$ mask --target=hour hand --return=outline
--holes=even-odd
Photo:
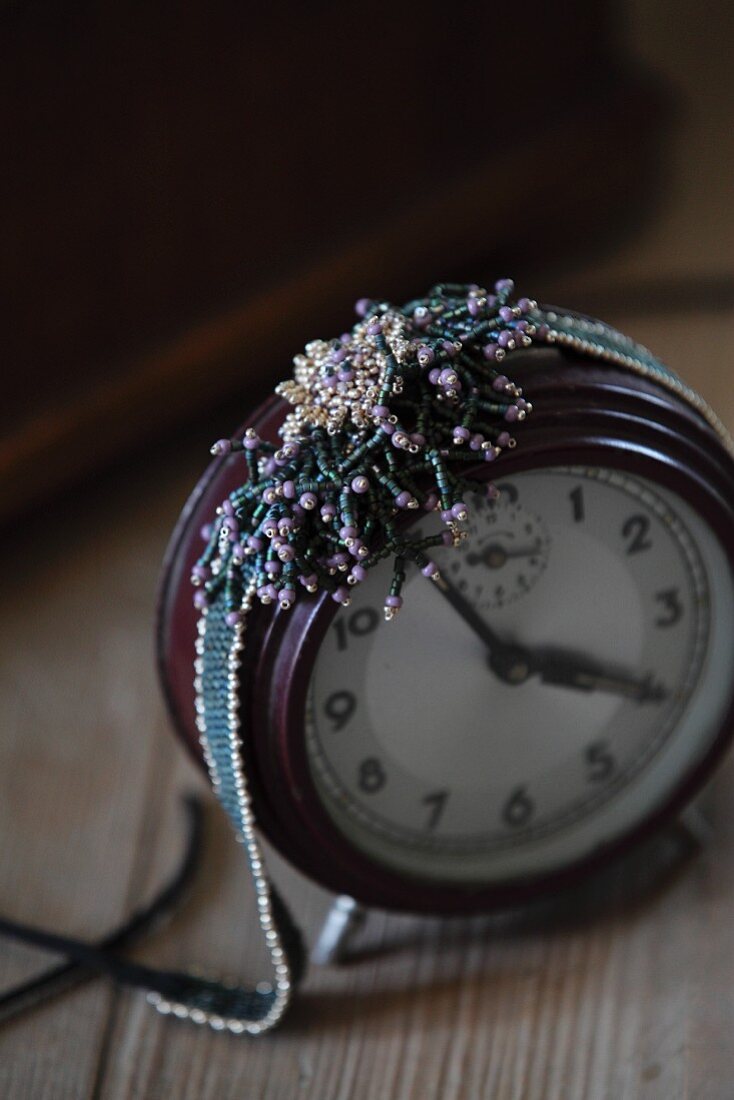
[[[586,691],[601,691],[623,696],[640,703],[661,703],[667,698],[668,692],[662,685],[656,682],[651,674],[640,678],[568,654],[548,651],[532,654],[532,671],[539,675],[542,682],[556,686],[564,686]]]

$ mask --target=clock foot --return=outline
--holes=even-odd
[[[311,961],[317,965],[327,965],[338,964],[346,958],[352,935],[363,925],[367,911],[354,899],[347,895],[340,895],[334,901],[326,917],[311,954]]]
[[[706,847],[713,836],[713,827],[709,816],[706,811],[708,808],[701,797],[685,808],[678,818],[679,825],[696,848],[702,849]]]

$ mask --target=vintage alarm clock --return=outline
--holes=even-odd
[[[300,970],[298,938],[267,877],[258,833],[315,882],[360,905],[429,914],[472,913],[540,897],[609,860],[681,810],[703,784],[728,743],[734,723],[734,454],[730,437],[708,405],[645,349],[603,323],[516,295],[510,279],[490,287],[441,285],[401,308],[376,299],[360,301],[354,328],[337,339],[313,341],[295,360],[294,375],[231,436],[213,445],[214,460],[185,507],[167,555],[159,618],[160,671],[175,727],[208,771],[250,859],[259,915],[276,975],[233,1012],[157,999],[158,1008],[236,1031],[262,1032],[280,1019]]]

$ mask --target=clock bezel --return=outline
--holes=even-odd
[[[369,906],[423,913],[471,913],[506,907],[559,890],[623,854],[668,821],[688,803],[710,775],[734,735],[734,677],[726,719],[703,757],[683,774],[662,805],[648,810],[637,822],[609,845],[563,868],[529,878],[482,885],[445,884],[406,876],[376,863],[349,843],[336,827],[318,796],[307,757],[304,719],[308,686],[319,646],[338,608],[325,592],[300,601],[288,612],[258,608],[251,614],[242,673],[242,727],[246,765],[259,824],[264,834],[293,865],[327,889],[349,894]],[[647,478],[682,495],[705,518],[724,548],[734,545],[734,463],[713,431],[690,406],[652,381],[556,352],[529,353],[519,379],[536,403],[536,411],[523,428],[520,447],[502,457],[501,467],[478,466],[477,477],[510,476],[523,470],[560,465],[601,465]],[[197,552],[197,528],[243,475],[231,458],[213,464],[189,503],[172,543],[161,592],[159,647],[161,674],[175,724],[200,763],[201,756],[193,720],[193,690],[189,683],[196,615],[190,610],[189,572]],[[270,400],[253,421],[261,432],[273,432],[282,415],[280,403]]]

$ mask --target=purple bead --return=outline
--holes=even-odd
[[[395,426],[387,420],[381,421],[380,427],[383,432],[389,436],[393,434],[395,430]]]
[[[260,445],[261,441],[258,435],[253,430],[248,430],[245,435],[243,441],[244,447],[248,450],[254,450]]]
[[[420,365],[424,367],[428,366],[435,361],[435,354],[433,349],[426,345],[421,345],[418,349],[417,357]]]
[[[232,449],[232,442],[228,439],[219,439],[210,448],[210,453],[215,456],[222,456],[231,453]]]
[[[308,511],[313,509],[317,503],[317,498],[315,494],[309,490],[300,495],[299,502],[301,506]]]
[[[385,606],[389,608],[396,609],[400,609],[403,605],[403,600],[401,596],[393,595],[388,595],[385,600]]]
[[[398,508],[404,509],[408,507],[412,499],[412,494],[405,490],[396,495],[395,502]]]
[[[468,513],[467,505],[463,502],[459,501],[452,506],[451,513],[454,518],[460,520],[466,520]]]
[[[332,362],[337,364],[342,362],[346,358],[347,354],[346,350],[343,346],[337,348],[333,350],[330,357]]]
[[[264,472],[267,477],[272,477],[276,473],[277,469],[277,465],[273,459],[269,458],[264,465]]]
[[[363,475],[358,475],[351,481],[351,488],[355,493],[362,494],[368,491],[370,486],[368,478]]]
[[[201,588],[194,593],[193,601],[194,605],[197,609],[202,610],[208,606],[208,598],[206,593]]]
[[[225,514],[229,516],[234,516],[234,507],[230,499],[226,498],[222,505],[222,509]]]
[[[337,510],[335,505],[331,502],[327,502],[322,505],[321,514],[322,519],[326,522],[335,516]]]
[[[442,347],[446,355],[450,358],[454,358],[457,354],[457,349],[455,345],[452,341],[447,340],[442,342]]]
[[[413,432],[410,436],[410,440],[415,446],[421,447],[425,446],[426,442],[425,436],[421,433],[417,432]]]
[[[479,300],[475,296],[470,296],[467,300],[467,308],[470,315],[474,318],[478,317],[482,311],[482,307]]]
[[[352,565],[351,574],[355,579],[358,583],[364,580],[367,574],[367,572],[363,566],[359,564]]]
[[[517,398],[515,403],[519,409],[523,411],[527,410],[527,401],[522,397]]]
[[[360,298],[355,304],[355,312],[359,317],[364,318],[372,305],[372,301],[368,298]]]
[[[442,534],[442,541],[444,546],[448,547],[452,547],[454,543],[453,536],[450,531],[443,531]]]
[[[470,430],[462,426],[458,426],[453,429],[453,439],[455,444],[468,441],[471,436]]]
[[[221,527],[222,531],[226,532],[230,535],[238,533],[238,525],[233,516],[225,516],[222,522]]]
[[[504,415],[504,419],[509,422],[514,422],[518,420],[520,410],[518,408],[516,404],[510,404],[505,410]]]
[[[285,498],[291,500],[295,498],[296,491],[294,482],[291,480],[286,480],[283,484],[283,494]]]
[[[343,383],[347,383],[353,380],[355,376],[353,371],[350,369],[343,369],[338,371],[338,380]]]
[[[454,517],[451,509],[443,509],[440,514],[442,521],[445,523],[449,523],[453,521]]]
[[[204,581],[208,579],[210,575],[210,570],[208,567],[201,564],[195,564],[192,569],[192,577],[199,581]]]
[[[498,344],[500,348],[507,349],[515,346],[514,335],[512,331],[508,330],[502,330],[498,336]]]
[[[507,447],[511,440],[510,434],[506,431],[501,431],[497,438],[497,445],[502,448]]]
[[[275,576],[281,573],[281,563],[274,559],[264,562],[264,571],[270,576]]]
[[[211,537],[212,533],[212,524],[204,524],[200,529],[200,536],[202,540],[208,542]]]
[[[225,622],[228,627],[233,628],[239,624],[241,620],[241,613],[238,611],[230,611],[225,616]]]
[[[550,327],[547,323],[543,323],[538,327],[537,334],[540,340],[546,340],[550,333]]]
[[[263,541],[258,537],[251,535],[247,537],[247,545],[253,550],[257,552],[261,551],[264,545]]]
[[[521,297],[518,302],[518,307],[523,314],[530,312],[535,307],[535,303],[530,299],[526,297]]]
[[[439,384],[441,373],[440,368],[434,367],[429,371],[428,378],[429,382],[433,385]]]
[[[289,608],[295,599],[296,593],[293,588],[283,588],[278,592],[278,597],[281,607]]]
[[[352,542],[349,548],[350,553],[355,557],[360,557],[365,556],[364,552],[364,544],[362,540],[356,537]]]
[[[390,415],[390,411],[388,407],[384,405],[376,405],[372,407],[372,414],[377,418],[383,419],[388,417]]]
[[[295,556],[295,552],[292,546],[286,543],[278,549],[278,557],[283,562],[289,562],[293,560]]]
[[[483,451],[484,462],[489,462],[493,461],[497,458],[496,452],[494,447],[489,447]]]
[[[349,562],[349,554],[343,551],[339,551],[332,555],[331,561],[333,565],[337,567],[345,565]]]
[[[445,368],[440,372],[439,381],[442,386],[456,386],[458,380],[458,376],[453,368]]]
[[[350,593],[348,587],[341,585],[331,594],[333,601],[343,604],[347,603],[350,598]]]
[[[340,538],[345,541],[349,538],[355,538],[358,533],[357,528],[353,526],[344,526],[340,528],[339,534]]]
[[[316,586],[318,582],[317,574],[313,573],[309,575],[300,575],[299,580],[302,585],[308,588],[312,588]]]
[[[424,567],[421,570],[422,575],[429,578],[433,576],[438,572],[438,568],[433,561],[428,561]]]
[[[514,313],[513,309],[509,306],[501,306],[499,312],[499,316],[502,321],[506,323],[511,322],[514,318]]]
[[[489,361],[493,360],[497,358],[497,344],[493,342],[484,345],[482,350],[484,358]]]
[[[438,497],[436,493],[432,492],[427,495],[423,505],[424,510],[429,511],[433,511],[438,503]]]
[[[477,433],[472,436],[470,443],[470,449],[474,451],[479,451],[484,441],[484,437],[481,433]]]
[[[509,379],[505,374],[501,374],[493,380],[492,386],[495,391],[503,392],[509,384]]]
[[[495,292],[500,295],[511,294],[514,289],[514,280],[507,278],[501,278],[495,284]]]
[[[373,321],[368,325],[366,330],[368,335],[373,336],[379,335],[382,331],[382,326],[378,321]]]

